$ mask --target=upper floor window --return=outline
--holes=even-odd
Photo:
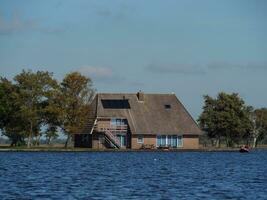
[[[115,127],[116,123],[116,118],[112,118],[110,122],[112,126],[113,124]]]
[[[110,120],[111,125],[115,125],[113,126],[117,125],[115,126],[123,125],[127,125],[127,123],[126,119],[115,118],[111,118],[111,122]]]

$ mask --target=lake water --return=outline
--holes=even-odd
[[[258,150],[247,154],[243,154],[236,152],[76,152],[57,152],[0,152],[0,199],[26,199],[119,199],[236,199],[267,199],[267,150]]]

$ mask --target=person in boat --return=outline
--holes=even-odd
[[[249,148],[248,145],[242,145],[239,151],[242,152],[249,152]]]

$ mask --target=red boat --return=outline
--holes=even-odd
[[[240,149],[239,152],[244,153],[248,153],[249,151],[249,147],[247,145],[243,145]]]

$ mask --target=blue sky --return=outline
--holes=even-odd
[[[238,92],[247,103],[255,107],[266,107],[267,99],[267,1],[232,0],[216,1],[210,0],[194,1],[186,0],[182,1],[174,0],[163,1],[149,0],[144,1],[110,0],[103,1],[77,0],[47,0],[43,1],[39,0],[25,1],[0,0],[0,76],[11,78],[23,69],[42,70],[52,71],[58,80],[62,79],[66,73],[77,70],[93,79],[95,87],[101,92],[136,92],[140,90],[150,93],[169,93],[174,92],[183,103],[195,119],[200,115],[203,104],[203,95],[208,94],[214,96],[220,91],[229,92]]]

